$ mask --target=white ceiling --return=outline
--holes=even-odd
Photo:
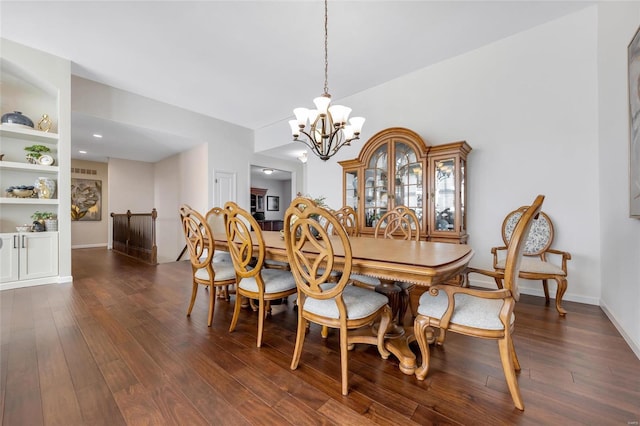
[[[141,1],[137,2],[49,1],[42,2],[1,0],[0,5],[0,28],[2,37],[69,59],[75,75],[253,129],[258,129],[289,118],[295,106],[312,106],[312,99],[322,93],[324,64],[323,41],[324,5],[318,0],[260,1]],[[335,100],[357,93],[403,75],[570,13],[594,3],[582,1],[353,1],[331,0],[329,4],[329,90]],[[72,150],[74,158],[80,158],[76,153],[81,146],[99,146],[86,135],[95,132],[92,127],[101,125],[104,133],[117,135],[112,144],[103,143],[95,158],[115,157],[151,161],[146,143],[160,144],[164,150],[159,154],[169,156],[194,144],[183,138],[97,119],[75,111],[72,118]]]

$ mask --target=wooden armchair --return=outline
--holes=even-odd
[[[342,395],[348,395],[348,348],[355,343],[363,343],[376,345],[382,358],[386,359],[390,353],[384,346],[384,336],[391,319],[391,311],[387,303],[387,298],[380,294],[348,284],[352,265],[352,253],[347,233],[332,213],[309,200],[302,202],[297,198],[285,212],[285,243],[290,264],[296,282],[298,297],[298,322],[295,347],[291,367],[292,371],[297,368],[300,360],[308,322],[313,322],[325,326],[339,329],[340,339],[341,371]],[[343,271],[337,283],[330,282],[335,253],[344,253],[344,262]],[[348,331],[370,325],[378,318],[382,318],[376,335],[366,334],[354,335]],[[323,224],[329,222],[332,231],[338,238],[328,238],[331,234]]]
[[[504,273],[468,268],[468,272],[484,274],[494,277],[501,275],[504,281],[504,287],[496,290],[476,289],[446,285],[434,285],[421,296],[414,328],[415,333],[422,355],[422,364],[416,371],[416,377],[423,381],[429,371],[429,343],[433,333],[432,326],[441,329],[436,343],[443,344],[445,330],[470,336],[497,340],[502,366],[509,390],[516,408],[525,410],[515,373],[521,369],[516,353],[512,337],[515,324],[514,307],[519,298],[518,279],[525,241],[534,218],[540,211],[544,196],[539,195],[531,206],[523,211],[519,220],[513,229],[507,251]]]
[[[548,286],[548,279],[553,279],[557,282],[556,301],[556,308],[560,315],[566,315],[566,311],[561,305],[563,296],[567,288],[567,261],[571,259],[570,253],[550,248],[554,237],[554,227],[546,213],[540,212],[539,217],[533,221],[531,228],[527,236],[523,253],[525,257],[522,261],[519,276],[524,279],[542,280],[547,306],[550,302]],[[502,229],[502,236],[505,246],[491,248],[493,256],[493,266],[496,271],[503,272],[505,268],[505,260],[504,255],[517,223],[524,212],[529,207],[523,206],[507,215],[503,222]],[[496,277],[497,288],[502,288],[501,279]],[[560,264],[550,262],[551,255],[558,260]]]

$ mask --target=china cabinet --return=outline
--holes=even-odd
[[[58,275],[58,232],[16,232],[14,233],[0,233],[0,283],[16,282],[51,277]]]
[[[351,206],[357,211],[361,235],[371,235],[379,218],[389,210],[399,206],[407,206],[415,212],[420,222],[421,238],[432,241],[463,243],[467,242],[466,221],[466,158],[471,149],[465,141],[429,147],[418,134],[408,129],[396,127],[382,130],[367,141],[356,159],[338,162],[343,168],[343,204]]]
[[[267,193],[267,189],[260,188],[256,188],[252,187],[250,190],[251,196],[250,203],[251,201],[251,214],[258,212],[263,214],[265,210],[265,194]]]

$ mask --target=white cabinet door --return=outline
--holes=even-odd
[[[38,232],[36,233],[24,233],[20,234],[20,271],[19,276],[20,280],[40,278],[54,276],[58,274],[58,232]]]
[[[11,233],[0,234],[0,283],[14,281],[18,280],[18,267],[19,245],[19,234]]]

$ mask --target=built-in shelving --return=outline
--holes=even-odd
[[[4,204],[27,205],[55,205],[59,204],[59,199],[30,198],[20,198],[0,197],[0,204]]]
[[[59,166],[47,166],[35,164],[14,162],[8,161],[0,161],[0,169],[4,169],[23,170],[54,173],[59,173]]]
[[[36,142],[55,143],[58,141],[58,134],[54,133],[45,132],[20,126],[6,125],[0,125],[0,136],[5,136],[27,140]]]

